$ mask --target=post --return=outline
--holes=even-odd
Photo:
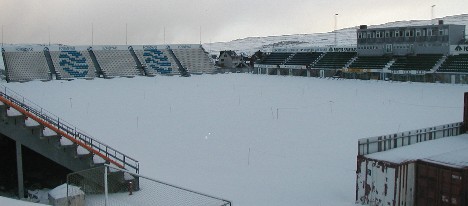
[[[16,142],[16,154],[17,168],[18,192],[19,199],[24,198],[24,188],[23,169],[22,152],[21,143],[17,141]]]
[[[126,23],[125,34],[125,45],[128,45],[128,23]]]
[[[92,44],[90,45],[94,46],[94,25],[92,22],[92,29],[91,34],[92,32],[91,42]]]
[[[338,14],[335,14],[335,18],[334,33],[334,45],[337,46],[337,20]]]
[[[434,22],[435,15],[434,17],[434,7],[437,5],[432,5],[431,8],[431,21],[432,25],[436,24]]]
[[[104,168],[104,188],[105,192],[104,190],[105,194],[105,205],[107,206],[108,200],[108,183],[107,176],[108,168],[107,164]]]
[[[463,124],[463,131],[461,132],[466,132],[468,128],[468,92],[467,92],[465,93],[464,94],[464,107]]]

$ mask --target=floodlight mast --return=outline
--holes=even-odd
[[[335,19],[334,24],[335,22],[334,27],[334,45],[337,46],[337,19],[338,15],[336,12],[335,16],[334,21]]]
[[[435,18],[434,13],[434,9],[436,5],[432,5],[431,8],[431,21],[432,25],[436,24],[434,22]]]

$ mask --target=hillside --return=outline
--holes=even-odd
[[[258,50],[270,50],[276,47],[290,48],[293,47],[311,47],[315,46],[319,47],[333,45],[334,43],[334,32],[330,32],[326,33],[302,34],[261,37],[248,37],[243,39],[239,39],[228,42],[206,43],[202,45],[212,54],[219,54],[219,51],[226,50],[233,50],[239,53],[244,53],[249,55]],[[342,46],[351,46],[356,44],[356,30],[358,26],[354,27],[341,29],[337,31],[337,45]],[[412,25],[410,26],[426,25],[431,24],[431,20],[411,20],[409,21],[403,21],[391,22],[379,25],[370,25],[369,28],[380,27],[396,27],[406,25],[404,26]],[[468,14],[463,14],[459,15],[449,16],[437,19],[436,22],[439,20],[444,20],[445,24],[457,24],[468,25]]]

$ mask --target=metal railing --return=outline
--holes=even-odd
[[[72,137],[76,140],[94,149],[102,154],[108,158],[121,164],[126,168],[128,167],[132,169],[137,173],[139,173],[139,163],[138,161],[99,141],[87,134],[81,130],[50,112],[44,109],[35,103],[20,95],[14,91],[8,88],[3,85],[0,85],[0,95],[14,104],[27,111],[43,121],[48,123]]]
[[[460,135],[462,133],[462,129],[463,123],[452,123],[454,124],[449,124],[416,130],[410,131],[401,132],[392,134],[373,137],[367,138],[359,139],[358,144],[358,155],[365,155],[389,150],[421,142],[442,138],[447,137]]]

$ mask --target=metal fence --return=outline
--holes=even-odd
[[[463,123],[452,123],[454,124],[449,124],[416,130],[397,133],[368,138],[363,138],[358,141],[358,155],[364,155],[390,150],[396,148],[430,140],[459,135],[461,132]]]
[[[128,169],[131,169],[137,173],[139,172],[139,162],[136,160],[101,142],[97,141],[97,140],[76,127],[48,111],[39,106],[35,103],[31,101],[19,94],[3,85],[0,85],[0,97],[4,97],[2,98],[12,104],[14,104],[10,106],[16,106],[23,109],[41,120],[55,127],[62,132],[63,132],[68,136],[72,138],[71,141],[79,142],[89,147],[102,154],[106,157]]]
[[[196,206],[232,206],[231,202],[223,199],[166,183],[123,170],[109,165],[69,174],[67,177],[67,193],[68,205],[76,205],[75,202],[84,202],[84,205],[93,206],[97,205],[116,206],[128,206],[133,205],[146,206],[181,206],[185,205]],[[76,201],[76,194],[84,194],[84,200]]]

